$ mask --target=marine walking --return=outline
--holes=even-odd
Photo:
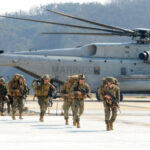
[[[8,99],[6,96],[7,94],[7,88],[5,84],[5,79],[2,77],[0,77],[0,115],[3,116],[4,116],[4,104],[7,103]]]
[[[106,130],[109,131],[114,129],[113,126],[113,125],[115,121],[117,116],[117,112],[119,108],[120,96],[120,88],[119,90],[117,79],[113,77],[106,77],[104,78],[103,79],[103,83],[101,87],[98,91],[99,96],[102,101],[103,101],[105,116]]]
[[[8,82],[8,93],[12,99],[13,100],[12,109],[12,119],[15,120],[16,120],[16,113],[18,108],[19,112],[19,119],[23,119],[22,114],[23,116],[24,103],[25,97],[26,99],[27,94],[29,94],[29,88],[27,86],[26,81],[23,75],[17,74],[15,74],[12,79]]]
[[[69,123],[69,109],[71,109],[73,117],[73,125],[78,127],[76,128],[80,128],[80,118],[84,111],[84,101],[88,96],[90,92],[90,90],[89,86],[85,81],[85,75],[81,74],[80,75],[76,75],[68,76],[67,80],[61,88],[60,92],[60,96],[62,97],[64,101],[63,105],[64,113],[65,124],[68,125]],[[12,79],[8,82],[8,92],[7,92],[7,88],[5,84],[5,79],[2,77],[0,77],[0,115],[3,116],[4,114],[4,103],[6,102],[12,104],[12,119],[16,121],[16,116],[17,108],[19,111],[19,119],[23,119],[22,114],[23,114],[24,104],[24,100],[27,96],[29,93],[29,89],[26,83],[26,81],[23,75],[19,74],[15,74]],[[113,130],[114,126],[113,125],[117,117],[117,112],[119,108],[120,96],[120,90],[118,85],[118,81],[116,78],[112,77],[104,77],[103,80],[101,87],[98,90],[98,95],[103,102],[104,108],[106,128],[107,131]],[[37,97],[39,106],[40,106],[40,117],[39,119],[42,123],[44,120],[44,116],[49,105],[50,105],[50,101],[56,92],[56,89],[54,85],[50,83],[51,77],[47,74],[45,74],[38,79],[33,80],[31,86],[34,90],[34,96]],[[7,99],[7,95],[8,93],[9,99],[10,100]]]
[[[38,103],[40,107],[40,119],[39,119],[42,123],[44,120],[44,116],[49,104],[49,98],[51,98],[53,94],[57,93],[56,92],[56,88],[50,83],[50,76],[47,74],[43,75],[40,79],[36,80],[35,79],[32,83],[32,87],[34,88],[34,94],[38,99]]]
[[[71,75],[73,76],[68,76],[67,80],[64,84],[61,89],[61,97],[62,97],[64,101],[63,106],[64,114],[65,124],[68,125],[69,123],[69,111],[70,107],[73,115],[73,106],[72,104],[74,96],[70,93],[71,88],[74,83],[78,81],[78,75]]]
[[[73,106],[73,125],[76,126],[78,127],[76,128],[80,128],[80,118],[84,111],[84,99],[87,98],[88,94],[90,93],[90,89],[87,83],[85,83],[85,77],[82,73],[81,75],[79,75],[78,81],[73,84],[71,88],[70,93],[74,95],[72,96],[74,96],[72,106],[73,104],[72,108]]]

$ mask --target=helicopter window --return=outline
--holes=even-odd
[[[121,75],[126,75],[127,74],[126,67],[122,67],[121,70]]]
[[[95,67],[94,68],[94,74],[99,75],[100,73],[100,68],[101,67],[97,66]]]

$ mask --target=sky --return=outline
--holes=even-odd
[[[89,2],[99,2],[103,4],[108,3],[111,1],[109,0],[10,0],[12,1],[8,0],[0,0],[0,14],[8,13],[12,12],[21,11],[19,10],[25,11],[29,11],[31,8],[36,7],[43,5],[54,3],[58,3],[73,2],[73,3],[78,2],[82,3]]]

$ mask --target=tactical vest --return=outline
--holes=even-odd
[[[41,96],[47,97],[48,95],[49,90],[50,86],[50,83],[45,84],[41,83],[40,82],[40,86],[39,84],[36,88],[35,86],[34,93],[35,91],[35,96],[38,96],[36,97]]]
[[[100,98],[110,104],[112,104],[112,101],[110,100],[105,99],[105,95],[110,95],[110,94],[118,100],[118,103],[120,101],[120,97],[119,92],[120,92],[118,86],[117,85],[113,85],[112,89],[111,87],[110,89],[107,85],[103,85],[100,89],[99,94]]]
[[[24,91],[25,87],[25,85],[23,84],[19,84],[19,82],[14,80],[12,80],[8,82],[8,93],[9,95],[14,97],[19,96],[23,96],[21,92],[22,91]],[[16,91],[19,90],[19,92]]]
[[[7,93],[7,89],[5,85],[0,85],[0,97],[5,96],[6,96]]]
[[[83,94],[79,95],[78,96],[77,91],[80,91],[80,89],[84,89],[87,93],[88,95],[89,91],[89,88],[87,84],[86,83],[82,84],[79,84],[78,82],[74,84],[71,89],[72,92],[70,93],[74,94],[74,98],[77,99],[81,99],[79,100],[85,99]]]

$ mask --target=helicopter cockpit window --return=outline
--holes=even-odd
[[[126,67],[122,67],[121,70],[121,75],[126,75],[127,73]]]
[[[94,74],[99,75],[100,73],[100,68],[101,67],[97,66],[95,67],[94,68]]]

